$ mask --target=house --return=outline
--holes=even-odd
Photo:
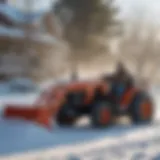
[[[9,78],[15,76],[25,76],[27,75],[36,78],[47,76],[49,73],[50,77],[57,70],[57,66],[62,67],[62,63],[55,63],[55,61],[60,61],[59,58],[61,53],[66,50],[65,46],[60,37],[60,32],[59,28],[60,28],[54,20],[51,12],[46,12],[38,11],[33,13],[29,13],[23,12],[17,9],[12,7],[5,3],[0,3],[0,44],[1,42],[0,49],[0,79],[5,78]],[[50,63],[52,65],[47,65]]]

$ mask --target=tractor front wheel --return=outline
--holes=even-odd
[[[65,106],[63,107],[62,108],[57,115],[56,121],[59,126],[69,126],[74,125],[77,119],[77,118],[73,110],[71,110],[73,109],[67,106]]]

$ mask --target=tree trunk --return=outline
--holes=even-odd
[[[72,52],[70,59],[70,67],[71,79],[75,80],[76,79],[78,78],[78,66],[79,62],[77,57],[75,55],[77,54],[74,52]]]

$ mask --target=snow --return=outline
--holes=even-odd
[[[24,93],[28,93],[39,92],[42,90],[38,88],[40,87],[39,86],[31,80],[27,78],[13,78],[13,79],[3,82],[0,83],[0,96],[8,95],[9,94],[13,94],[11,95],[15,94],[20,93],[20,92],[24,94]]]
[[[153,94],[155,98],[156,104],[156,110],[155,119],[153,124],[147,125],[142,125],[118,124],[110,128],[106,129],[94,129],[89,126],[89,124],[83,122],[77,126],[69,128],[61,128],[57,126],[48,131],[40,127],[30,123],[21,121],[12,121],[0,119],[0,160],[52,160],[104,160],[108,159],[112,160],[156,160],[160,159],[160,109],[158,109],[159,101],[159,91],[154,89]],[[10,101],[11,102],[26,103],[30,104],[34,102],[38,95],[34,94],[30,94],[28,95],[11,95],[7,97],[0,97],[0,102],[1,106]]]
[[[11,104],[9,103],[24,104],[33,104],[36,99],[37,98],[39,94],[37,96],[37,93],[31,93],[33,94],[29,93],[29,94],[27,93],[22,95],[21,93],[17,93],[13,95],[11,94],[7,94],[7,96],[5,95],[0,95],[0,106],[2,106],[6,104],[7,103]]]
[[[11,37],[16,38],[24,38],[26,35],[25,31],[21,29],[15,28],[8,28],[4,26],[0,26],[0,36],[10,37],[13,38]],[[39,33],[35,32],[33,33],[31,34],[33,35],[30,35],[31,40],[38,42],[42,42],[48,44],[59,44],[59,43],[58,39],[57,39],[54,37],[46,33]]]

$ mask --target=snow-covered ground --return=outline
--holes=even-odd
[[[133,126],[129,124],[118,124],[115,126],[107,129],[97,130],[91,128],[87,123],[82,121],[78,126],[71,128],[60,128],[55,126],[50,132],[33,124],[28,123],[20,121],[7,121],[0,118],[0,160],[108,160],[106,159],[113,160],[160,160],[160,111],[159,106],[160,91],[156,90],[158,91],[153,91],[153,96],[155,97],[156,107],[155,121],[151,125]],[[10,102],[27,103],[33,103],[37,96],[36,94],[32,94],[28,95],[13,95],[6,97],[0,97],[0,103],[2,107],[4,103]]]

